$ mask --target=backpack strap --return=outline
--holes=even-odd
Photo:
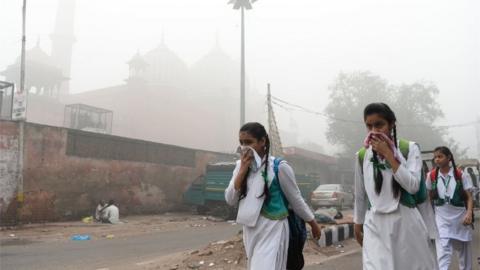
[[[462,179],[463,177],[463,172],[459,169],[457,167],[456,173],[455,171],[456,176],[455,174],[455,180],[456,178],[457,182],[462,182],[463,185]]]
[[[432,169],[430,172],[430,179],[432,182],[432,183],[437,180],[437,171],[436,169]]]
[[[362,147],[358,152],[358,158],[359,164],[363,175],[363,168],[364,160],[366,153],[367,149],[364,147]]]
[[[401,152],[403,157],[407,160],[409,155],[410,141],[408,141],[404,139],[400,139],[399,142],[399,149]]]
[[[273,166],[275,176],[273,181],[277,181],[280,188],[281,194],[284,201],[286,207],[288,208],[289,203],[281,187],[279,177],[279,166],[283,160],[282,158],[275,158],[274,161],[274,168]]]
[[[281,158],[275,158],[274,161],[274,170],[275,176],[279,182],[278,178],[279,168],[280,163],[284,160]]]
[[[362,173],[363,175],[363,166],[366,153],[367,149],[364,147],[362,147],[358,152],[358,157],[359,165]],[[371,209],[371,205],[370,201],[367,195],[367,208],[370,209]]]

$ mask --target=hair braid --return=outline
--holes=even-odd
[[[376,169],[374,165],[373,170],[374,168],[374,175],[375,191],[378,195],[381,192],[383,183],[383,175],[380,169]],[[378,155],[376,151],[373,151],[373,161],[376,163],[378,163]]]
[[[266,138],[265,155],[265,166],[264,170],[265,180],[269,179],[268,178],[269,160],[270,144],[270,140],[268,136],[268,135],[264,138]],[[260,196],[265,196],[265,200],[267,203],[270,198],[269,188],[268,183],[269,182],[265,181],[264,190],[263,194]]]
[[[458,186],[458,183],[461,183],[463,187],[462,179],[462,176],[458,173],[456,164],[452,153],[451,156],[451,160],[454,173],[454,177]],[[461,191],[460,196],[463,201],[465,201],[467,200],[467,196],[466,192],[462,187]]]
[[[400,185],[395,179],[392,174],[392,189],[394,197],[397,198],[400,196],[401,192],[401,187]],[[393,139],[395,147],[395,151],[397,151],[398,147],[397,133],[396,124],[393,127]]]
[[[433,200],[437,200],[439,197],[438,193],[438,189],[436,188],[431,190],[430,191],[430,198]],[[437,166],[435,170],[435,182],[438,183],[439,174],[440,170],[441,169]]]

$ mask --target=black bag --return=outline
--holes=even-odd
[[[305,222],[291,210],[289,210],[288,222],[290,231],[287,264],[287,270],[299,270],[303,269],[304,265],[303,249],[307,238],[307,234]]]
[[[305,222],[299,216],[295,214],[293,210],[289,209],[288,221],[289,227],[289,242],[287,262],[286,270],[299,270],[303,269],[304,265],[303,249],[307,238],[307,234]],[[274,162],[274,172],[277,179],[279,182],[278,173],[279,169],[279,165],[282,159],[277,158]],[[285,201],[288,205],[286,198],[284,197]]]

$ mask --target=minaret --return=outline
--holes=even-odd
[[[72,49],[75,41],[74,34],[74,21],[76,0],[58,0],[58,5],[54,31],[51,36],[52,44],[52,49],[51,53],[52,59],[56,65],[61,69],[64,76],[70,79],[71,71]],[[69,80],[63,82],[60,88],[60,99],[65,98],[69,93]]]

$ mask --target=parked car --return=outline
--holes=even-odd
[[[335,207],[340,210],[347,206],[353,206],[354,202],[353,188],[339,184],[324,184],[319,186],[312,192],[311,197],[311,204],[314,209],[325,207]]]

